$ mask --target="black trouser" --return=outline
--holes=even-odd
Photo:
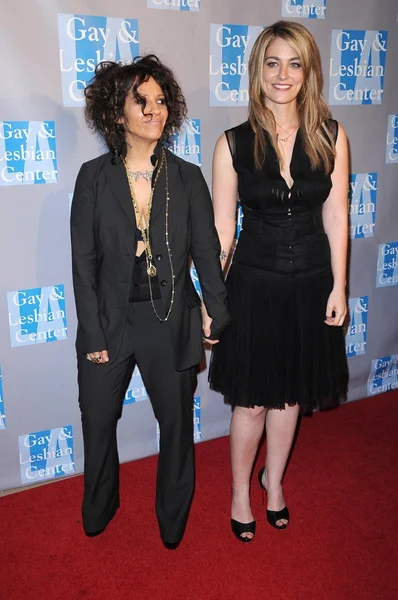
[[[117,422],[120,417],[124,398],[134,367],[138,366],[160,428],[160,450],[158,462],[156,497],[156,511],[162,539],[170,543],[179,542],[184,532],[194,489],[193,404],[193,397],[196,381],[196,367],[179,372],[174,368],[167,322],[161,323],[155,315],[149,301],[130,304],[122,345],[116,360],[109,365],[92,363],[84,356],[78,356],[79,405],[81,409],[85,456],[84,475],[83,524],[86,532],[94,532],[105,527],[114,515],[119,505],[119,462],[116,435]]]

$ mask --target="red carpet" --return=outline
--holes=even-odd
[[[256,540],[246,545],[239,543],[229,530],[230,479],[228,437],[197,445],[197,489],[185,538],[179,549],[173,552],[164,549],[159,539],[153,506],[156,456],[123,465],[121,471],[122,507],[103,535],[89,540],[83,535],[79,521],[82,479],[78,477],[9,496],[0,499],[0,596],[1,600],[196,600],[394,600],[398,599],[397,522],[397,448],[398,396],[396,392],[346,405],[339,410],[304,418],[285,482],[285,491],[292,517],[290,528],[283,532],[273,530],[265,521],[258,486],[253,478],[252,503],[258,526]]]

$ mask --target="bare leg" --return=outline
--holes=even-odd
[[[243,523],[248,523],[254,520],[250,505],[250,499],[249,495],[250,485],[250,478],[253,465],[259,442],[263,433],[266,409],[262,407],[249,408],[239,407],[235,407],[231,421],[230,438],[232,473],[232,501],[231,518]],[[241,536],[251,538],[254,534],[246,533]]]
[[[282,479],[291,447],[298,419],[299,409],[298,405],[291,407],[286,405],[285,410],[273,409],[269,409],[266,420],[267,453],[266,458],[266,467],[263,478],[263,483],[267,489],[268,505],[269,510],[280,511],[285,505],[282,487]],[[279,526],[288,522],[284,519],[276,521]]]

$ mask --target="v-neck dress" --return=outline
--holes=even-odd
[[[333,286],[330,247],[322,222],[322,206],[328,197],[332,186],[330,175],[322,168],[313,170],[305,151],[301,133],[298,129],[291,160],[290,172],[294,183],[290,189],[281,174],[276,153],[266,133],[267,146],[265,163],[261,171],[254,167],[254,134],[250,123],[246,122],[226,132],[235,170],[238,176],[238,189],[243,212],[242,228],[227,278],[228,300],[231,317],[231,324],[213,350],[209,370],[209,379],[211,388],[224,394],[226,401],[234,406],[262,406],[281,409],[288,405],[300,405],[301,412],[310,412],[316,408],[325,409],[337,406],[346,394],[348,375],[343,328],[325,325],[327,300]],[[330,120],[327,124],[337,138],[338,122]]]

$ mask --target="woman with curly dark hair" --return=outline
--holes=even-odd
[[[164,545],[171,550],[177,547],[184,533],[194,487],[194,459],[192,405],[196,379],[196,366],[203,358],[203,340],[216,343],[229,321],[226,305],[226,293],[219,258],[220,248],[208,189],[199,168],[173,155],[166,147],[170,135],[180,127],[186,115],[185,100],[172,72],[152,54],[134,60],[132,64],[100,63],[90,84],[85,90],[87,123],[106,141],[109,152],[82,165],[77,178],[72,205],[71,228],[73,277],[78,323],[76,346],[78,362],[79,401],[82,417],[85,458],[84,474],[83,527],[89,537],[103,532],[119,506],[119,466],[116,432],[125,392],[136,364],[139,368],[160,428],[160,448],[157,479],[156,512]],[[190,279],[189,265],[191,256],[196,266],[208,315],[202,322],[199,298]]]

